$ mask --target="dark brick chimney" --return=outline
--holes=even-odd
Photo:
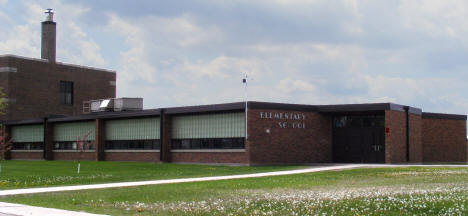
[[[48,14],[45,21],[43,22],[42,23],[41,54],[41,58],[49,60],[49,62],[55,62],[56,58],[56,24],[53,20],[54,11],[51,9],[47,9],[46,14]]]

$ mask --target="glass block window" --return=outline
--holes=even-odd
[[[160,139],[160,117],[154,118],[139,118],[133,119],[111,120],[107,120],[105,124],[105,134],[106,140],[155,140]]]
[[[207,114],[198,115],[176,116],[172,117],[172,139],[183,139],[206,138],[234,138],[245,137],[245,113],[241,112],[236,113],[229,113]]]
[[[93,121],[87,121],[86,122],[82,122],[60,123],[55,123],[53,129],[54,127],[54,141],[76,141],[78,136],[81,138],[87,133],[91,130],[91,133],[87,136],[87,141],[90,141],[95,140],[95,122]]]
[[[44,128],[42,124],[38,125],[29,125],[13,126],[11,130],[12,140],[12,142],[43,142],[44,138]]]

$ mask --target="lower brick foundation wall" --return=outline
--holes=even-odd
[[[423,118],[423,139],[423,158],[424,162],[467,162],[467,152],[466,129],[466,120],[437,119],[429,118]]]
[[[171,162],[195,163],[226,163],[231,164],[229,163],[247,164],[247,154],[244,152],[171,152]]]
[[[80,153],[74,152],[53,152],[53,159],[56,160],[79,160],[77,159],[84,160],[96,160],[96,157],[95,152],[84,152],[80,154],[82,155],[77,155]]]
[[[160,156],[159,152],[105,152],[105,160],[108,161],[130,161],[149,162],[160,162]]]
[[[16,160],[14,159],[25,160],[42,160],[43,158],[43,152],[11,152],[10,155],[11,155],[11,159]]]

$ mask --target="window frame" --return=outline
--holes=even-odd
[[[245,149],[245,137],[236,137],[232,138],[203,138],[181,139],[171,139],[171,149],[176,150],[211,150],[222,149],[226,150],[231,149]]]
[[[73,105],[74,103],[74,83],[71,81],[60,80],[59,85],[59,103],[65,105]]]

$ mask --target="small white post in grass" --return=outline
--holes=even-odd
[[[77,174],[80,174],[80,163],[81,155],[84,151],[90,147],[91,146],[87,145],[85,146],[87,138],[92,132],[92,130],[89,130],[83,137],[83,139],[81,139],[79,135],[77,138],[77,145],[78,157],[78,161]]]

